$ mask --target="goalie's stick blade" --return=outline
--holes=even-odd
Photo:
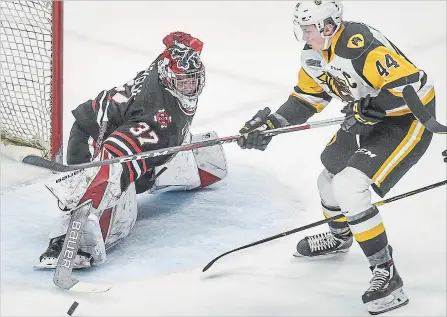
[[[436,120],[432,115],[422,103],[419,97],[413,87],[408,84],[403,90],[403,96],[405,101],[407,105],[410,109],[415,117],[430,131],[433,133],[447,134],[447,126],[445,126],[436,121]]]
[[[106,292],[112,288],[112,285],[104,284],[96,284],[79,281],[73,286],[68,290],[81,293],[101,293]]]
[[[33,155],[29,155],[25,157],[24,157],[22,161],[24,163],[51,170],[51,171],[60,172],[71,171],[70,167],[62,164],[51,161],[39,156]]]
[[[77,292],[87,292],[91,293],[108,291],[111,287],[110,285],[95,284],[83,282],[78,280],[71,275],[74,267],[75,258],[80,245],[80,238],[82,237],[83,231],[89,215],[92,204],[91,200],[89,200],[72,211],[70,221],[64,243],[57,264],[56,270],[52,281],[60,288]]]

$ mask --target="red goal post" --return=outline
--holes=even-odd
[[[38,149],[42,155],[48,158],[62,160],[63,126],[63,2],[47,0],[0,0],[0,58],[1,92],[0,96],[1,132],[2,144],[13,144]]]

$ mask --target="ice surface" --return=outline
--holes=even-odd
[[[360,297],[367,287],[370,276],[367,262],[358,246],[354,246],[349,254],[326,260],[306,261],[292,257],[296,242],[306,234],[327,230],[323,226],[226,256],[205,273],[200,270],[212,258],[233,248],[321,219],[316,179],[321,170],[320,153],[337,128],[328,128],[276,136],[266,152],[242,151],[234,144],[225,145],[230,174],[224,181],[202,191],[139,196],[139,220],[130,236],[111,251],[106,264],[88,271],[74,272],[79,278],[94,282],[113,283],[115,288],[104,294],[75,294],[63,291],[52,284],[52,271],[35,271],[31,268],[46,247],[48,232],[59,211],[44,183],[51,173],[17,163],[2,157],[1,162],[1,315],[65,315],[74,299],[80,304],[73,316],[147,315],[322,316],[367,316]],[[296,80],[301,46],[294,40],[291,20],[295,2],[148,1],[96,2],[65,2],[64,113],[65,145],[73,121],[70,111],[80,103],[97,95],[99,91],[123,83],[149,64],[163,48],[161,40],[169,31],[184,30],[204,41],[203,58],[207,68],[207,82],[192,129],[197,132],[213,129],[221,136],[235,134],[243,123],[259,109],[268,106],[274,110],[286,100]],[[446,316],[446,188],[442,187],[380,208],[395,255],[396,265],[404,281],[411,304],[386,314],[390,316]],[[418,66],[425,70],[436,82],[438,120],[446,125],[446,2],[424,1],[407,2],[397,1],[345,1],[345,19],[365,22],[380,30]],[[447,147],[445,135],[436,135],[424,158],[393,188],[388,197],[446,179],[446,168],[439,153]],[[339,116],[340,105],[334,102],[316,120]]]

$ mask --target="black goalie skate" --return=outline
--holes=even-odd
[[[370,282],[370,286],[369,287],[362,297],[363,302],[366,306],[369,313],[375,315],[392,310],[405,305],[410,301],[402,289],[403,282],[396,269],[392,260],[388,262],[371,268],[373,276]],[[390,249],[392,251],[391,246]]]
[[[313,257],[327,255],[331,254],[344,252],[348,252],[353,242],[353,238],[352,234],[344,235],[336,235],[331,232],[327,232],[325,233],[304,237],[297,245],[297,252],[293,254],[296,257]]]
[[[55,269],[57,265],[58,258],[63,246],[65,238],[65,234],[61,236],[57,237],[50,240],[49,245],[47,249],[39,258],[40,263],[34,266],[34,268],[39,269]],[[77,257],[76,255],[74,269],[79,269],[91,267],[93,263],[93,258],[89,253],[78,250]]]

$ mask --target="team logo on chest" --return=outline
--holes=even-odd
[[[166,128],[171,122],[171,116],[169,116],[165,110],[166,109],[160,109],[154,117],[154,119],[159,125],[160,123],[161,128]]]
[[[349,85],[345,80],[336,76],[335,76],[328,72],[324,72],[324,73],[317,77],[321,82],[319,83],[327,85],[330,91],[331,92],[337,96],[343,101],[348,102],[353,101],[355,100],[350,90]]]

